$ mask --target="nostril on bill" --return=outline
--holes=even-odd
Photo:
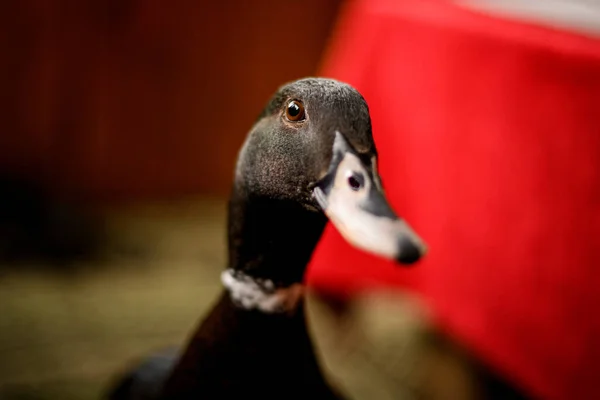
[[[397,262],[404,264],[411,264],[419,260],[423,255],[420,247],[411,240],[405,237],[401,237],[398,243],[398,251]]]

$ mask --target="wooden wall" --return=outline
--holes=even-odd
[[[229,190],[236,153],[248,129],[273,91],[283,82],[315,73],[328,36],[342,0],[281,1],[277,0],[237,1],[162,0],[25,0],[0,2],[0,22],[5,32],[0,38],[1,63],[0,70],[2,128],[0,132],[0,167],[17,168],[45,180],[59,193],[100,201],[129,200],[172,197],[193,193],[225,193]]]

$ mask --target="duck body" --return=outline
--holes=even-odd
[[[224,292],[189,340],[184,352],[158,380],[163,386],[162,399],[227,399],[239,396],[256,396],[269,399],[333,399],[341,397],[326,382],[313,349],[307,328],[303,302],[303,280],[306,267],[329,219],[349,242],[365,250],[401,263],[413,263],[425,253],[425,245],[406,223],[394,213],[386,201],[377,169],[377,154],[372,135],[368,106],[362,96],[351,86],[331,79],[305,78],[282,86],[271,99],[249,133],[239,153],[229,205],[228,218],[229,262],[223,276]]]
[[[114,387],[108,397],[113,400],[204,399],[228,399],[255,393],[266,399],[341,399],[324,378],[314,352],[304,317],[304,305],[300,303],[294,315],[270,315],[257,311],[241,310],[231,299],[228,293],[223,292],[214,306],[191,338],[184,354],[180,355],[174,350],[157,354],[144,361]]]
[[[158,352],[146,358],[125,375],[119,379],[117,383],[110,388],[110,392],[105,397],[111,400],[155,400],[159,399],[163,390],[164,384],[171,373],[179,358],[179,349],[173,347]]]
[[[302,303],[294,316],[280,315],[275,316],[256,311],[241,310],[232,302],[228,294],[224,293],[191,339],[189,346],[175,368],[164,389],[162,399],[225,399],[242,397],[254,394],[266,399],[305,399],[309,398],[324,399],[339,399],[322,376],[306,327]]]

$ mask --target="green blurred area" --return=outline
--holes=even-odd
[[[185,202],[139,205],[113,211],[106,217],[110,244],[134,250],[126,253],[107,250],[101,261],[83,262],[66,270],[59,270],[42,265],[2,266],[0,281],[0,400],[30,399],[98,399],[109,382],[135,359],[164,346],[181,345],[220,290],[219,275],[225,261],[225,201],[221,199],[195,199]]]

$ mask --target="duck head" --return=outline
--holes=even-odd
[[[394,212],[386,199],[377,169],[377,151],[373,139],[368,106],[359,92],[349,85],[335,80],[319,78],[306,78],[282,86],[271,99],[249,133],[239,154],[230,206],[229,223],[230,267],[258,277],[263,277],[289,284],[301,280],[306,265],[328,219],[349,243],[361,249],[403,264],[414,263],[425,254],[426,246],[405,221]]]

